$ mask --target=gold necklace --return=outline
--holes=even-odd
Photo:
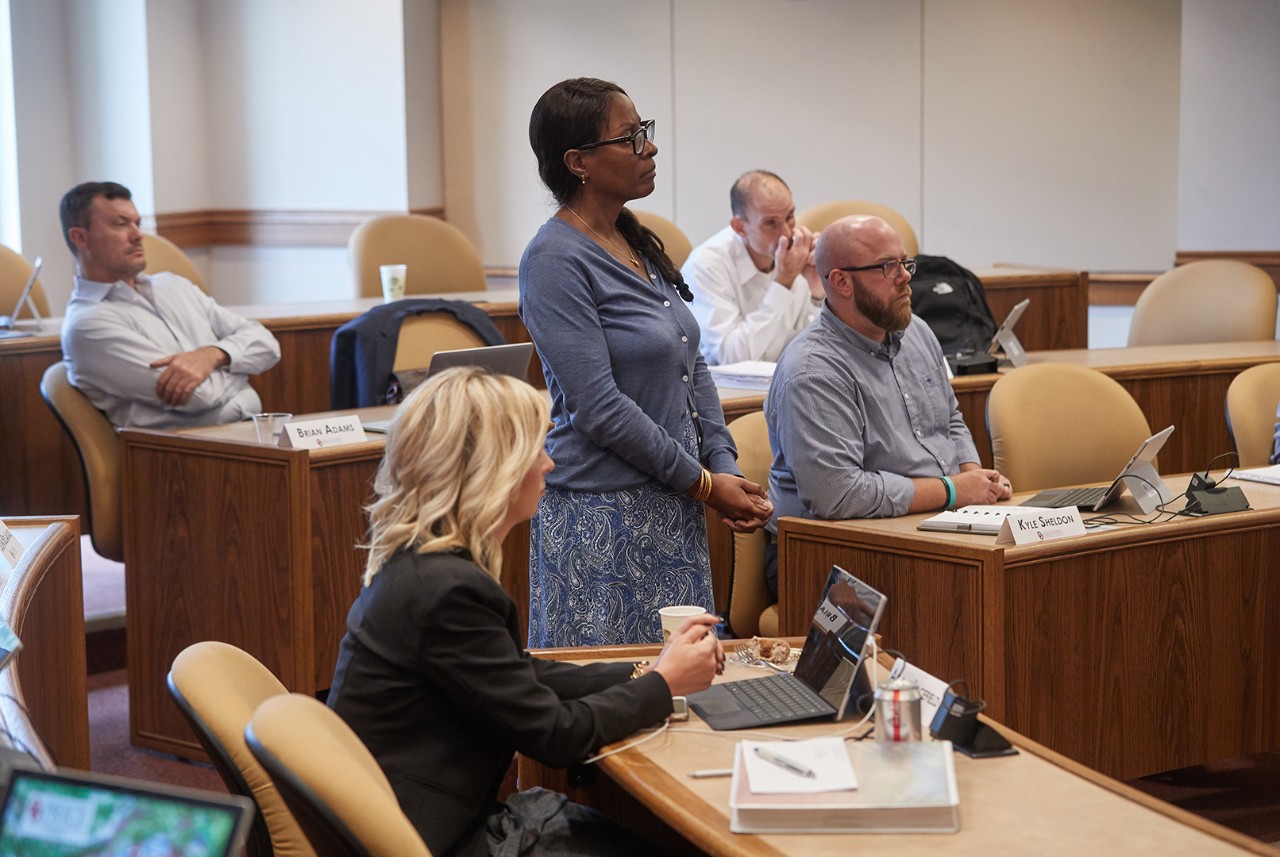
[[[604,244],[628,259],[632,266],[639,268],[641,263],[630,253],[625,251],[619,251],[617,245],[606,239],[592,227],[589,223],[570,207],[566,205],[564,207],[580,221],[598,239]]]

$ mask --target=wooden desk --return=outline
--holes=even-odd
[[[7,739],[23,750],[28,742],[23,723],[28,721],[60,765],[85,770],[91,767],[86,682],[86,660],[79,522],[75,517],[22,518],[6,517],[5,522],[26,550],[17,567],[11,570],[7,560],[0,557],[0,613],[23,643],[23,648],[0,678],[0,713],[4,716]],[[15,707],[18,702],[26,705],[26,715]]]
[[[62,359],[59,335],[61,319],[45,320],[38,336],[0,342],[0,389],[9,391],[0,421],[6,443],[0,444],[0,472],[8,476],[0,485],[0,514],[85,514],[85,502],[79,461],[69,440],[39,395],[39,382],[45,368]],[[329,409],[329,348],[335,329],[381,302],[376,297],[311,303],[233,306],[234,311],[262,322],[280,341],[282,356],[277,366],[253,380],[266,410],[303,414]],[[980,270],[993,312],[1001,319],[1017,301],[1030,296],[1034,301],[1018,327],[1024,346],[1030,349],[1081,348],[1087,345],[1087,306],[1083,283],[1088,277],[1080,272],[1003,266]],[[509,342],[530,341],[517,312],[517,284],[514,277],[491,277],[489,291],[437,295],[471,301],[486,311]]]
[[[357,548],[366,536],[365,504],[372,498],[371,481],[383,453],[383,437],[372,433],[368,443],[314,451],[283,449],[257,444],[252,423],[180,431],[127,430],[121,433],[125,536],[131,736],[133,744],[189,757],[204,756],[167,694],[164,681],[174,657],[188,644],[212,638],[237,645],[261,660],[292,691],[312,693],[329,687],[348,609],[359,591],[365,553]],[[515,526],[504,543],[503,584],[520,610],[522,626],[527,628],[529,525]],[[713,550],[713,587],[722,610],[728,593],[729,557],[722,543]],[[392,408],[362,410],[365,419],[387,418]],[[723,391],[727,408],[737,400],[733,391]]]
[[[955,755],[962,827],[958,834],[745,835],[728,832],[729,778],[691,780],[686,774],[692,770],[730,767],[737,736],[732,733],[711,733],[694,714],[688,724],[674,724],[668,733],[603,760],[585,773],[587,784],[571,786],[563,773],[521,759],[520,787],[542,784],[568,793],[572,800],[595,805],[677,853],[764,857],[842,855],[857,853],[931,857],[939,853],[988,856],[993,854],[1046,855],[1112,854],[1141,855],[1275,854],[1269,846],[1168,805],[1074,763],[1006,727],[992,723],[1021,751],[1018,756],[978,761]],[[833,725],[828,723],[770,729],[780,735],[811,738],[832,733]],[[615,653],[608,650],[569,650],[541,654],[575,660]],[[731,663],[726,680],[759,673]],[[639,649],[616,653],[626,661],[649,655]]]
[[[1157,459],[1162,472],[1177,473],[1203,469],[1214,456],[1234,450],[1225,418],[1225,393],[1234,377],[1249,366],[1280,361],[1280,341],[1268,340],[1256,342],[1221,343],[1029,352],[1029,363],[1069,363],[1096,369],[1118,381],[1133,396],[1147,418],[1153,432],[1172,424],[1177,427]],[[964,419],[971,430],[985,466],[991,466],[991,444],[986,422],[986,401],[998,374],[956,377],[952,382]],[[1220,459],[1214,467],[1225,467],[1231,459]]]
[[[1095,770],[1124,779],[1280,747],[1280,723],[1274,704],[1280,696],[1280,494],[1280,487],[1240,483],[1254,511],[1131,527],[1023,547],[999,547],[992,537],[920,532],[915,527],[927,514],[880,520],[821,522],[785,518],[780,529],[780,625],[784,634],[804,632],[831,564],[848,568],[889,597],[881,631],[914,662],[943,680],[966,679],[974,695],[986,698],[992,717]],[[1185,487],[1186,477],[1166,479],[1175,493]]]

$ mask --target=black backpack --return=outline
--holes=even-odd
[[[920,254],[916,257],[917,269],[911,280],[912,296],[912,311],[929,325],[941,344],[944,354],[950,356],[984,350],[996,332],[997,326],[986,300],[984,287],[975,274],[947,257]]]

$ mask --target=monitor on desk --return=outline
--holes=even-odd
[[[254,810],[250,799],[77,771],[45,772],[18,768],[12,770],[0,815],[0,854],[80,855],[85,854],[199,854],[211,857],[234,857],[240,853]]]

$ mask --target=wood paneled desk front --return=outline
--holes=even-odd
[[[85,514],[81,471],[74,449],[39,395],[39,383],[45,369],[62,358],[58,333],[62,319],[49,319],[31,337],[0,341],[0,390],[9,391],[0,418],[0,472],[8,477],[0,483],[0,514]],[[282,356],[278,366],[253,380],[267,410],[304,414],[329,409],[329,351],[332,334],[340,326],[381,302],[374,298],[294,304],[233,306],[235,312],[261,321],[280,341]],[[1019,326],[1019,334],[1028,349],[1082,348],[1087,345],[1087,275],[1074,271],[1005,266],[976,271],[984,282],[994,314],[1001,319],[1016,302],[1030,296],[1034,301]],[[517,284],[513,277],[493,277],[490,291],[435,295],[471,301],[486,311],[510,342],[530,340],[517,313]]]
[[[131,737],[135,745],[191,757],[204,755],[165,691],[165,678],[174,657],[189,643],[209,639],[231,642],[259,658],[290,690],[311,693],[329,687],[348,610],[359,591],[364,555],[357,547],[366,537],[364,506],[370,499],[372,479],[383,452],[383,436],[370,433],[367,443],[309,451],[258,445],[251,422],[177,432],[128,430],[121,433],[125,535]],[[521,622],[527,627],[529,529],[524,523],[511,531],[504,544],[504,586],[521,610]],[[728,591],[729,559],[719,547],[713,550],[713,588],[722,600]],[[386,419],[392,408],[362,410],[365,419]],[[727,408],[745,394],[721,391]]]
[[[945,681],[965,679],[992,717],[1037,741],[1110,776],[1125,779],[1280,747],[1280,721],[1275,712],[1280,686],[1280,487],[1240,482],[1253,511],[1122,527],[1028,546],[997,546],[991,536],[927,533],[915,529],[926,514],[892,519],[828,522],[785,518],[780,528],[780,621],[783,634],[803,633],[831,564],[840,564],[889,596],[882,631],[910,660]],[[1186,476],[1166,479],[1175,492],[1185,488]]]
[[[896,857],[934,857],[939,853],[988,857],[993,854],[1046,855],[1112,854],[1145,855],[1275,854],[1271,847],[1142,794],[1055,753],[1008,728],[994,724],[1021,751],[1018,756],[976,761],[958,754],[955,758],[960,801],[960,830],[957,834],[775,835],[738,835],[729,832],[729,778],[691,779],[690,770],[730,768],[735,745],[742,736],[758,740],[761,736],[711,732],[694,714],[688,723],[676,723],[663,735],[598,762],[598,770],[587,770],[585,786],[570,786],[563,773],[521,759],[520,787],[542,784],[568,793],[571,799],[593,805],[650,836],[673,853],[715,855],[719,857],[806,855],[892,854]],[[653,656],[649,650],[567,650],[544,650],[541,655],[577,661],[606,656],[629,660]],[[839,728],[829,722],[769,729],[780,737],[819,737]],[[725,679],[747,678],[757,671],[730,662]]]

